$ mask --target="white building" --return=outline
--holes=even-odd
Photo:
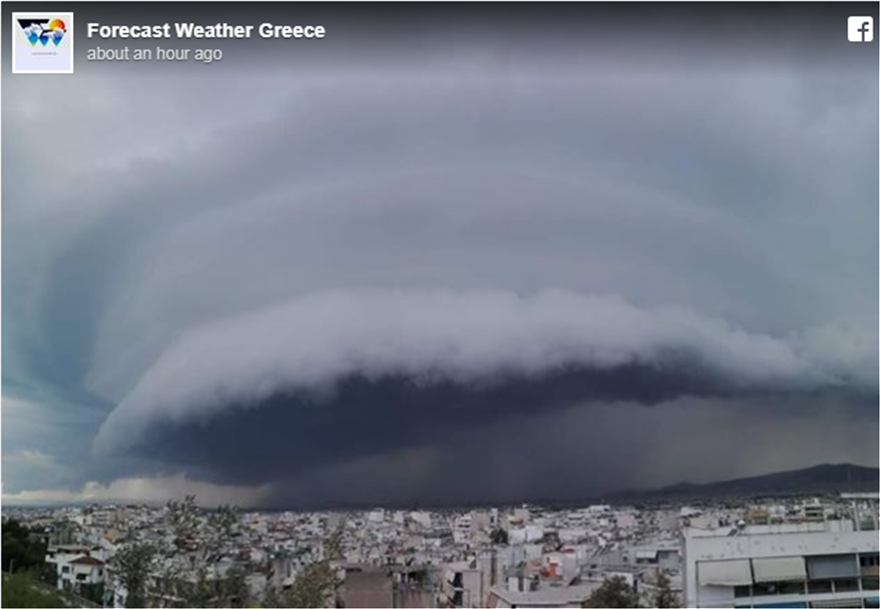
[[[105,564],[103,560],[91,555],[89,548],[78,546],[59,546],[48,549],[45,561],[55,567],[57,579],[57,586],[59,590],[79,590],[82,584],[99,584],[104,582]]]
[[[544,537],[544,530],[542,526],[536,525],[527,525],[521,528],[512,528],[508,530],[509,542],[510,544],[515,545],[539,541]]]
[[[98,584],[103,583],[104,579],[104,569],[105,563],[100,559],[90,556],[82,556],[72,560],[62,567],[63,572],[59,579],[58,584],[59,588],[63,588],[79,590],[81,585]]]
[[[834,527],[827,526],[821,531],[816,531],[814,526],[772,526],[725,529],[708,530],[684,529],[683,570],[685,606],[693,607],[878,607],[877,565],[878,561],[878,530],[856,531],[839,520]]]
[[[87,546],[69,545],[51,546],[47,551],[45,562],[54,566],[58,590],[76,588],[78,583],[102,583],[104,574],[104,561],[90,556],[91,552]],[[84,561],[80,559],[89,559]]]
[[[448,564],[444,570],[443,579],[441,583],[439,605],[446,607],[458,607],[467,608],[480,607],[485,604],[484,595],[487,591],[484,588],[483,574],[479,569],[472,567],[466,562]]]
[[[429,512],[419,511],[413,511],[409,513],[410,519],[415,522],[419,524],[422,528],[427,529],[431,528],[432,524],[431,514]]]

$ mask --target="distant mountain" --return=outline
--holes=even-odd
[[[817,494],[847,492],[880,492],[880,469],[849,464],[824,464],[808,468],[756,476],[702,484],[682,483],[653,490],[628,492],[611,495],[608,499],[621,500],[631,500],[635,499],[654,500],[710,499],[731,497],[758,496],[779,496],[801,494]]]

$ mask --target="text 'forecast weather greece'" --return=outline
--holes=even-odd
[[[110,25],[90,22],[87,27],[88,39],[131,39],[135,41],[143,39],[179,39],[183,40],[218,39],[248,39],[252,38],[305,40],[322,39],[327,34],[324,25],[278,24],[266,22],[258,25],[249,25],[222,23],[207,25],[192,23],[169,23],[150,25]],[[146,46],[114,48],[104,48],[98,46],[88,49],[87,57],[89,61],[192,61],[210,63],[223,59],[223,50],[215,48],[172,48],[160,46]]]

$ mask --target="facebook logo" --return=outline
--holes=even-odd
[[[873,39],[873,18],[868,16],[852,16],[848,18],[848,40],[851,42],[871,42]]]

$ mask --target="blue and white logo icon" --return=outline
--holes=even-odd
[[[68,74],[73,72],[73,13],[22,13],[14,12],[12,16],[12,72],[16,74]]]

